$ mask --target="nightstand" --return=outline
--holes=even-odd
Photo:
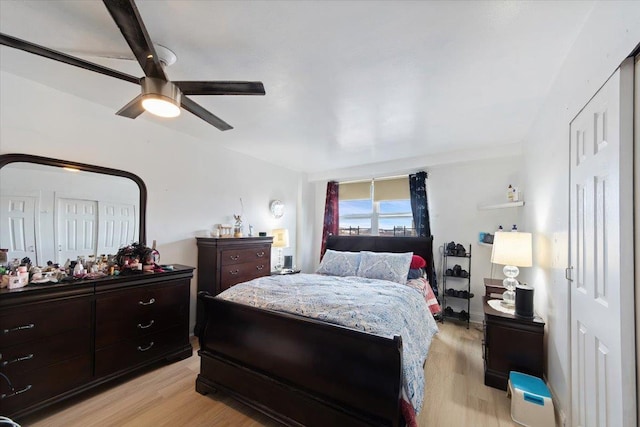
[[[302,271],[298,269],[296,270],[288,270],[282,269],[284,270],[276,271],[271,271],[271,275],[284,275],[297,274],[301,272]]]
[[[513,370],[542,378],[544,371],[544,354],[543,343],[545,322],[539,317],[525,318],[501,312],[492,308],[488,303],[491,298],[484,296],[483,300],[484,312],[484,338],[483,342],[484,384],[499,389],[506,390],[509,372]]]

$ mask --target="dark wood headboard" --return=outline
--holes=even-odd
[[[373,236],[328,236],[326,248],[341,251],[351,251],[356,252],[360,251],[385,252],[399,253],[402,252],[411,252],[422,257],[426,260],[428,266],[434,267],[432,247],[433,237],[395,237]],[[431,281],[432,285],[435,282]]]

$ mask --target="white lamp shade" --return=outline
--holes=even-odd
[[[273,247],[278,248],[285,248],[289,247],[289,236],[288,229],[283,228],[277,229],[272,230],[273,240]]]
[[[523,232],[496,232],[494,236],[493,246],[491,258],[491,262],[495,264],[515,266],[518,267],[532,267],[532,234]]]

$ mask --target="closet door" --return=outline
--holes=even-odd
[[[57,201],[57,231],[56,238],[58,246],[58,258],[57,262],[64,264],[67,259],[74,260],[79,256],[95,255],[97,250],[97,226],[98,222],[97,201],[65,198],[59,198]]]
[[[0,248],[8,249],[8,262],[15,258],[21,259],[27,257],[31,259],[32,263],[37,264],[35,234],[35,209],[36,203],[34,197],[12,196],[2,196],[0,199]]]
[[[97,255],[106,254],[116,254],[119,249],[124,246],[134,242],[135,236],[138,235],[136,228],[137,218],[134,205],[125,203],[103,202],[98,202],[100,226],[98,232],[98,246]]]
[[[633,170],[633,59],[627,59],[595,95],[571,123],[570,188],[570,258],[573,269],[570,285],[571,374],[572,426],[636,426],[636,409],[634,321]]]

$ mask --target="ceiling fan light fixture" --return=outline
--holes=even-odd
[[[180,109],[181,93],[178,87],[169,82],[154,78],[147,77],[142,79],[141,85],[142,89],[142,105],[144,109],[152,114],[162,117],[172,118],[180,115]]]
[[[176,105],[171,100],[153,95],[146,95],[142,101],[142,105],[144,109],[148,112],[157,116],[168,118],[176,117],[180,115],[180,108]]]

